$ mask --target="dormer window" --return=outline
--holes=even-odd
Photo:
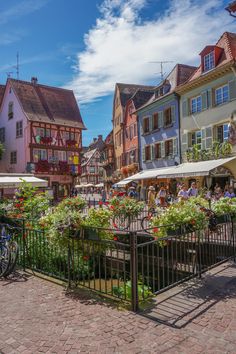
[[[214,68],[215,67],[214,52],[215,51],[211,51],[211,52],[204,56],[204,71],[208,71]]]

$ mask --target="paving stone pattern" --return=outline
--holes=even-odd
[[[202,353],[236,353],[236,268],[234,264],[228,264],[221,267],[214,275],[207,274],[202,282],[196,281],[175,289],[167,293],[158,296],[149,310],[137,314],[124,310],[120,310],[108,303],[89,297],[87,293],[83,291],[76,295],[72,294],[66,294],[64,289],[60,286],[39,278],[20,273],[7,280],[0,280],[0,303],[1,317],[0,340],[0,352],[6,354],[68,353],[72,354],[79,353],[146,353],[189,353],[193,354]]]

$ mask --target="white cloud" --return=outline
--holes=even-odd
[[[73,89],[80,103],[85,103],[93,101],[113,92],[116,82],[137,83],[144,84],[155,78],[155,72],[159,70],[159,66],[149,62],[164,60],[175,62],[165,67],[166,71],[170,70],[174,63],[198,64],[198,54],[205,45],[215,43],[224,30],[233,31],[235,25],[224,8],[224,0],[171,0],[169,9],[155,20],[145,22],[141,20],[141,11],[147,3],[147,0],[105,0],[101,7],[101,16],[97,19],[96,24],[84,37],[85,45],[85,50],[77,54],[77,63],[74,67],[74,79],[66,86]]]

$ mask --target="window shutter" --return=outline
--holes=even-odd
[[[236,99],[236,80],[231,80],[233,81],[229,81],[229,94],[230,100],[232,100]]]
[[[163,140],[161,143],[161,157],[164,158],[165,156],[165,143]]]
[[[178,152],[178,140],[179,139],[175,138],[173,140],[173,156],[177,156]]]
[[[153,129],[153,116],[150,116],[149,119],[149,131],[151,132]]]
[[[171,116],[172,124],[174,124],[176,120],[175,111],[175,107],[173,104],[171,107]]]
[[[206,132],[204,127],[202,130],[201,128],[201,149],[205,150],[206,148]]]
[[[151,150],[150,148],[151,152],[151,160],[154,160],[155,154],[154,148],[155,149],[154,145],[151,145]]]
[[[144,128],[144,120],[142,117],[140,127],[140,134],[143,135],[144,131],[143,126]]]
[[[188,133],[184,133],[183,135],[182,133],[182,152],[186,152],[188,148]]]
[[[145,151],[145,147],[143,147],[142,150],[142,161],[146,161]]]
[[[186,99],[182,101],[182,116],[184,117],[188,116],[188,103]]]
[[[213,130],[212,127],[207,127],[205,130],[205,148],[208,149],[212,147],[213,134]]]
[[[208,108],[207,105],[207,91],[203,91],[205,92],[202,92],[201,96],[202,98],[202,110],[206,110]]]
[[[212,91],[213,90],[209,89],[207,91],[207,104],[208,108],[212,107]]]
[[[162,128],[163,126],[163,111],[159,111],[161,112],[158,112],[158,122],[159,128]]]

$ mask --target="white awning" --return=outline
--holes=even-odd
[[[203,176],[207,176],[211,174],[211,171],[218,167],[223,165],[235,159],[236,159],[236,157],[232,157],[228,158],[224,158],[222,159],[203,161],[197,162],[189,162],[181,164],[177,166],[173,166],[172,168],[168,168],[166,171],[161,174],[158,174],[157,178],[169,178],[186,177]]]
[[[127,178],[126,180],[131,182],[132,181],[147,179],[153,179],[158,177],[156,176],[162,176],[162,174],[167,172],[169,169],[169,167],[162,167],[164,168],[150,169],[141,171],[138,173],[134,175]]]
[[[99,188],[104,187],[104,183],[98,183],[100,184],[96,184],[95,187]]]
[[[121,181],[114,184],[113,186],[116,187],[121,187],[125,186],[133,181],[131,180],[133,179],[123,179],[125,180],[121,180]]]
[[[32,176],[21,176],[13,175],[15,176],[7,175],[1,176],[0,174],[0,188],[6,188],[4,189],[11,188],[16,188],[24,181],[31,184],[36,187],[47,187],[48,185],[48,181]]]

